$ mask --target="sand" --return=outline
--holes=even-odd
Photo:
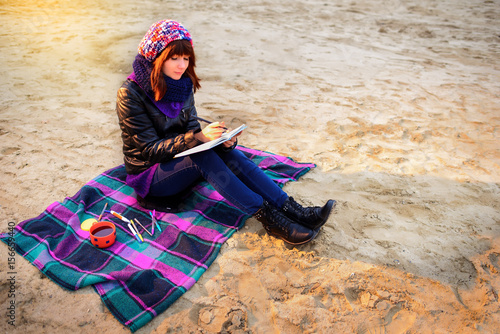
[[[315,162],[318,166],[299,181],[285,186],[285,191],[306,205],[319,205],[329,198],[338,200],[337,208],[315,241],[296,249],[266,235],[258,221],[252,219],[222,247],[221,254],[196,285],[166,311],[137,333],[495,333],[500,327],[500,202],[500,66],[499,33],[500,1],[402,1],[398,0],[318,1],[162,1],[154,0],[64,1],[2,0],[0,4],[0,169],[0,231],[41,213],[49,204],[75,194],[82,185],[105,170],[122,163],[120,134],[114,109],[116,91],[130,72],[138,43],[152,22],[167,18],[181,21],[193,35],[203,87],[195,96],[199,115],[236,126],[246,122],[248,128],[239,141],[246,146],[289,156],[300,162]],[[129,333],[105,307],[91,287],[72,292],[61,289],[20,256],[16,256],[16,327],[9,326],[3,310],[0,325],[9,333]],[[8,308],[7,246],[0,246],[0,301],[2,310]]]

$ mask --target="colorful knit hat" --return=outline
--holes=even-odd
[[[139,54],[145,57],[149,62],[153,62],[158,55],[163,51],[170,42],[183,39],[190,41],[193,44],[190,33],[179,23],[171,20],[162,20],[155,23],[151,26],[139,45],[138,50]]]

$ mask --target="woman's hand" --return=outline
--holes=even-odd
[[[227,129],[224,122],[213,122],[215,123],[211,123],[205,127],[202,131],[195,134],[195,138],[203,142],[207,142],[213,140],[218,139]]]
[[[229,148],[233,146],[236,142],[237,141],[237,137],[240,136],[243,131],[240,131],[239,133],[234,136],[229,140],[223,143],[222,145],[227,148]],[[231,129],[226,130],[229,131],[231,131]]]

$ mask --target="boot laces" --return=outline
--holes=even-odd
[[[290,205],[294,211],[295,210],[298,213],[306,217],[316,217],[315,210],[318,207],[303,207],[292,198],[290,196],[290,202],[289,200]]]

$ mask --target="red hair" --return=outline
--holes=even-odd
[[[195,73],[196,59],[193,47],[188,40],[181,39],[171,42],[167,46],[153,62],[153,68],[151,74],[151,85],[155,96],[155,100],[158,101],[164,96],[168,88],[163,77],[163,73],[162,68],[165,61],[175,56],[189,56],[189,63],[184,75],[189,76],[193,83],[194,92],[201,87],[200,80]]]

